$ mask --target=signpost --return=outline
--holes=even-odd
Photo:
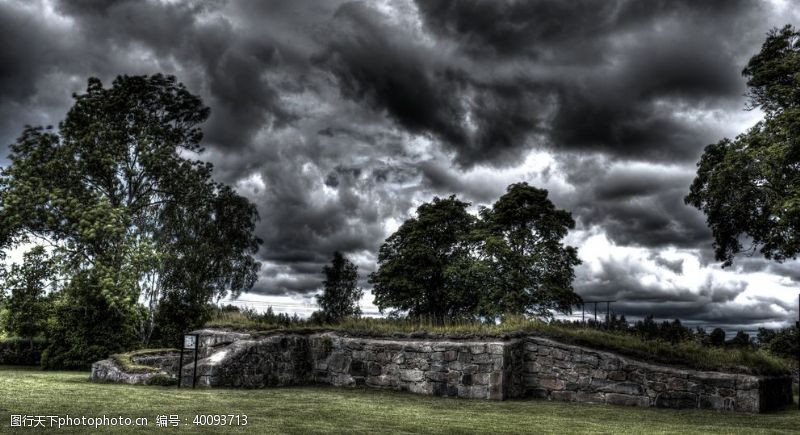
[[[199,342],[199,334],[184,334],[179,363],[179,369],[178,388],[181,387],[183,376],[183,370],[184,350],[194,350],[194,359],[192,375],[192,388],[196,388],[196,380],[197,362]]]

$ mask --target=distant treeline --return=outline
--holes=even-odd
[[[743,331],[739,331],[730,339],[726,339],[726,332],[721,328],[717,327],[709,331],[701,327],[692,328],[685,326],[679,319],[657,322],[651,314],[640,321],[630,322],[622,315],[611,314],[607,321],[597,321],[590,319],[585,322],[556,320],[555,322],[567,326],[587,326],[634,335],[647,340],[659,340],[675,344],[681,342],[694,341],[707,346],[755,349],[759,348],[767,350],[776,355],[786,358],[796,358],[798,345],[797,327],[788,327],[779,329],[759,328],[755,338]]]

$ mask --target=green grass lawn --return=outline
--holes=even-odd
[[[156,415],[176,414],[189,422],[197,414],[245,414],[248,419],[248,426],[224,429],[225,433],[459,433],[715,433],[788,433],[800,431],[800,411],[793,409],[771,414],[756,415],[713,412],[645,409],[534,400],[520,400],[499,402],[431,397],[397,392],[326,387],[302,387],[255,390],[209,389],[194,390],[165,387],[89,383],[87,372],[46,372],[25,368],[0,366],[0,433],[12,432],[10,414],[101,417],[106,416],[143,417],[149,418],[149,426],[137,429],[102,427],[98,430],[82,428],[50,430],[59,433],[155,432],[160,433],[187,431],[214,433],[222,432],[219,427],[198,427],[184,422],[177,428],[155,428]],[[16,429],[18,433],[34,433],[30,430]]]

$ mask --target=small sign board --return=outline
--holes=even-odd
[[[196,339],[197,341],[197,336],[195,335],[185,335],[184,338],[184,343],[183,348],[186,349],[196,349],[197,344]]]

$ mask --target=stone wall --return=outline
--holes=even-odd
[[[340,386],[355,386],[364,385],[376,388],[387,388],[431,395],[502,400],[506,395],[507,374],[505,370],[507,343],[479,341],[407,341],[341,337],[329,333],[310,337],[313,372],[313,381]]]
[[[698,408],[752,412],[761,412],[783,407],[792,401],[790,377],[762,377],[739,374],[698,371],[640,361],[614,354],[533,336],[503,340],[412,339],[351,337],[330,332],[305,335],[283,334],[261,337],[248,334],[209,330],[202,330],[196,382],[201,386],[257,388],[320,383],[338,386],[360,386],[407,391],[420,394],[500,400],[511,398],[532,397],[566,401],[592,402],[634,406],[674,408]],[[190,385],[193,363],[189,355],[183,371],[183,385]],[[105,372],[107,367],[101,366],[97,373]],[[111,377],[123,378],[110,370]]]
[[[634,406],[651,406],[667,408],[695,408],[757,412],[780,408],[792,402],[791,382],[789,377],[762,377],[740,374],[700,371],[647,363],[607,352],[598,351],[587,348],[562,344],[552,340],[536,337],[528,337],[524,342],[525,363],[524,368],[524,385],[528,396],[568,401],[594,402]]]

